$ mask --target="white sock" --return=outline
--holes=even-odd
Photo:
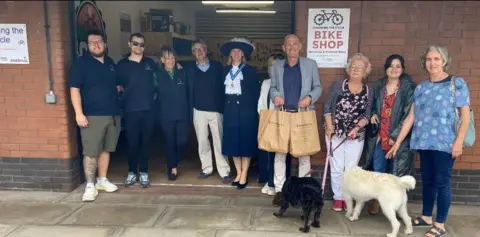
[[[105,177],[98,177],[97,180],[97,182],[104,182],[108,179]]]
[[[94,183],[87,183],[86,186],[88,188],[93,188],[94,187]]]

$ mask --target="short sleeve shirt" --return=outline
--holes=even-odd
[[[470,104],[470,99],[468,86],[462,77],[455,76],[456,95],[455,100],[456,105],[454,105],[453,91],[451,85],[452,76],[449,76],[443,80],[437,82],[425,81],[416,87],[414,94],[414,112],[415,118],[410,145],[411,150],[431,150],[442,151],[451,154],[453,144],[456,138],[455,119],[455,107],[459,108]]]

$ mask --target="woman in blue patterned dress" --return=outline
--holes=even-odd
[[[436,237],[445,235],[445,223],[451,202],[451,174],[455,159],[462,154],[465,136],[469,125],[470,101],[468,86],[463,78],[456,76],[447,73],[451,60],[445,47],[435,45],[429,46],[421,58],[421,66],[428,74],[430,78],[417,86],[414,93],[414,102],[395,143],[386,156],[390,158],[395,155],[400,145],[413,126],[410,144],[410,148],[419,152],[420,156],[420,165],[422,184],[422,192],[423,206],[422,215],[413,220],[413,226],[423,226],[430,227],[424,237]],[[455,109],[459,109],[461,124],[457,132],[455,124]],[[432,221],[432,214],[435,201],[437,201],[437,213],[436,220]]]

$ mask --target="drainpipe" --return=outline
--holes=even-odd
[[[52,68],[51,51],[50,40],[51,42],[50,33],[50,29],[49,18],[48,5],[48,1],[44,1],[43,7],[44,11],[44,17],[46,41],[47,57],[48,62],[49,84],[49,91],[46,95],[45,100],[46,103],[50,104],[54,104],[58,101],[56,101],[56,97],[53,91],[53,82],[54,84],[53,77]]]
[[[70,37],[71,47],[70,46],[71,52],[71,65],[77,58],[77,49],[76,30],[76,19],[75,1],[71,0],[69,1],[68,2],[68,21],[70,33]]]

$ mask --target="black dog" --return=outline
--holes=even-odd
[[[306,233],[310,231],[309,221],[311,212],[314,212],[314,218],[311,225],[316,228],[320,228],[320,224],[319,220],[324,203],[322,192],[322,188],[318,181],[310,177],[303,177],[301,178],[292,176],[287,179],[284,184],[282,189],[281,204],[279,212],[273,215],[280,218],[286,211],[290,205],[297,207],[301,207],[303,211],[302,220],[304,220],[304,226],[299,229],[302,232]]]

